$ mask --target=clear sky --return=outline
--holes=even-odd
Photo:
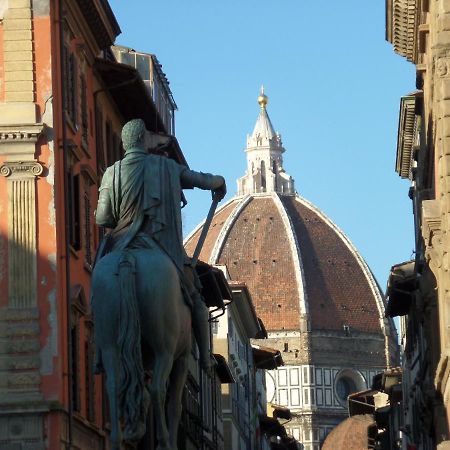
[[[140,51],[156,54],[168,78],[179,109],[176,118],[176,135],[192,169],[225,175],[228,186],[228,198],[236,193],[236,179],[244,174],[246,163],[244,150],[247,134],[252,132],[259,110],[256,99],[262,83],[269,98],[268,111],[275,129],[281,133],[285,149],[284,167],[295,179],[297,192],[320,208],[348,235],[372,269],[384,290],[391,265],[411,258],[414,246],[412,208],[408,196],[409,182],[399,178],[394,169],[400,96],[415,90],[414,66],[393,52],[392,46],[385,41],[385,0],[347,0],[343,2],[320,0],[310,2],[295,0],[167,0],[158,2],[147,0],[109,0],[123,31],[117,42]],[[184,228],[186,235],[206,215],[210,202],[209,193],[188,193],[189,204],[184,210]]]

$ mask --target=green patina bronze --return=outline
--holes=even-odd
[[[147,149],[158,145],[169,146],[172,138],[149,133],[140,119],[129,121],[123,128],[122,135],[125,157],[107,169],[102,180],[96,217],[97,224],[112,229],[100,245],[92,278],[92,302],[98,358],[97,367],[106,372],[106,383],[110,406],[112,448],[118,450],[123,439],[136,443],[144,436],[148,404],[151,397],[157,424],[158,450],[176,450],[178,425],[181,413],[181,399],[187,373],[187,359],[191,350],[191,330],[192,326],[200,351],[201,363],[207,371],[210,366],[208,323],[208,312],[196,287],[198,283],[183,249],[182,240],[181,211],[182,189],[196,187],[213,190],[220,199],[224,197],[226,189],[223,177],[193,171],[166,157],[148,153]],[[145,374],[148,370],[152,372],[152,383],[147,386]],[[122,418],[124,423],[123,434],[119,423]]]

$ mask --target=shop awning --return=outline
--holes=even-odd
[[[352,416],[363,414],[373,414],[375,409],[375,405],[374,396],[379,393],[379,391],[370,389],[365,391],[353,393],[348,396],[349,415]]]
[[[216,370],[216,372],[222,384],[226,384],[235,383],[235,380],[228,364],[226,360],[222,355],[218,354],[214,354],[214,357],[217,363]]]
[[[387,295],[388,299],[385,314],[386,317],[391,317],[402,316],[408,314],[410,309],[414,293],[417,287],[417,276],[415,270],[415,261],[409,261],[394,266],[391,268],[391,272],[388,280]]]
[[[299,449],[298,442],[294,437],[288,435],[280,437],[274,438],[273,437],[270,443],[270,446],[271,450],[297,450]]]
[[[224,300],[232,300],[232,294],[224,274],[221,270],[203,262],[199,261],[196,266],[196,270],[202,284],[202,294],[208,307],[225,308]]]
[[[271,404],[271,406],[273,409],[273,417],[279,419],[291,420],[292,416],[291,412],[289,408],[277,405]]]
[[[280,351],[267,347],[260,346],[252,343],[252,350],[254,361],[256,368],[260,369],[264,369],[268,370],[275,369],[280,366],[285,365],[281,355]]]
[[[264,414],[259,414],[259,420],[261,431],[268,436],[286,436],[286,431],[284,427],[280,424],[276,418],[270,417]]]

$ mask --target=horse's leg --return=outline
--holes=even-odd
[[[168,405],[168,416],[170,440],[171,450],[177,450],[178,428],[182,411],[182,397],[188,371],[188,355],[184,355],[175,361],[172,370],[170,378]]]
[[[170,450],[169,443],[169,436],[166,419],[165,402],[166,404],[167,384],[172,367],[173,361],[173,356],[168,354],[161,353],[156,356],[154,365],[152,382],[150,388],[150,390],[154,413],[156,421],[156,432],[158,444],[157,446],[157,450]]]
[[[114,347],[106,350],[102,349],[102,360],[106,375],[106,385],[108,396],[110,413],[111,427],[111,433],[110,438],[112,447],[111,450],[120,450],[122,438],[121,435],[121,431],[119,421],[120,420],[118,383],[119,385],[119,366],[118,351]]]

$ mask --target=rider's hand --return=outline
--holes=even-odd
[[[225,196],[227,192],[225,180],[223,177],[221,177],[223,181],[221,185],[217,188],[213,190],[213,199],[219,201],[221,201]]]

